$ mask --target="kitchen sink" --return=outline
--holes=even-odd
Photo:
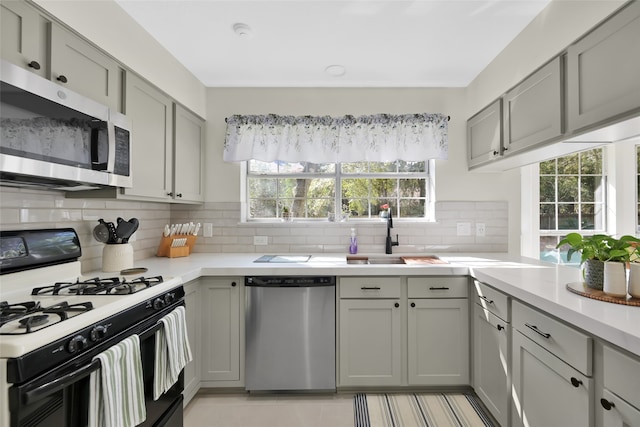
[[[425,256],[408,256],[386,257],[351,256],[347,256],[346,260],[347,264],[358,264],[381,265],[406,264],[446,264],[447,262],[434,255],[427,255]]]

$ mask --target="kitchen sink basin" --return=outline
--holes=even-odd
[[[447,262],[442,260],[438,257],[433,255],[428,255],[426,256],[409,256],[387,257],[350,256],[347,256],[346,260],[347,264],[358,264],[381,265],[406,264],[446,264]]]

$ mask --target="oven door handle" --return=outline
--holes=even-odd
[[[80,368],[74,372],[45,384],[39,386],[31,390],[24,392],[23,397],[23,403],[27,405],[39,400],[68,386],[68,385],[76,382],[86,377],[101,367],[101,363],[99,359],[95,359],[91,363]],[[141,342],[151,334],[155,333],[162,326],[162,322],[158,322],[141,333],[139,335]]]

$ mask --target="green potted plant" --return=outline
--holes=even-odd
[[[288,207],[287,206],[283,206],[281,211],[282,217],[284,221],[291,221],[292,219],[291,213]]]

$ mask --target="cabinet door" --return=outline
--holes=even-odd
[[[116,61],[101,52],[87,42],[52,22],[51,29],[51,80],[56,82],[76,92],[80,93],[117,111],[122,111],[121,104],[121,79],[118,75],[121,71]]]
[[[562,120],[563,114],[562,107],[561,62],[558,56],[507,93],[503,98],[504,150],[506,155],[543,143],[562,134]]]
[[[241,377],[240,367],[241,363],[240,340],[241,334],[240,311],[240,287],[242,282],[240,278],[212,279],[208,278],[203,280],[202,297],[203,322],[202,333],[202,381],[240,381]]]
[[[23,1],[3,1],[0,5],[1,41],[0,50],[2,58],[10,62],[30,70],[43,77],[48,78],[47,66],[48,34],[47,28],[48,21],[33,8]]]
[[[202,322],[200,304],[201,300],[200,295],[200,280],[195,280],[184,285],[185,293],[185,306],[186,312],[187,332],[190,345],[192,351],[193,359],[184,369],[184,393],[185,404],[190,401],[200,388],[200,367],[201,353],[200,346],[201,342],[200,337],[201,329],[200,327]]]
[[[401,385],[401,358],[403,353],[401,349],[401,311],[398,300],[355,300],[340,300],[339,353],[340,385],[345,386],[367,385],[378,386],[394,386]]]
[[[513,376],[512,417],[513,425],[525,427],[572,426],[588,427],[593,426],[593,380],[583,375],[520,333],[514,330],[513,335]]]
[[[509,426],[509,422],[510,366],[510,337],[511,329],[510,325],[478,305],[474,303],[474,322],[473,346],[474,376],[473,385],[476,393],[501,426]]]
[[[573,45],[568,48],[567,63],[569,130],[574,131],[614,119],[620,115],[640,110],[640,46],[640,2],[629,2],[627,7]]]
[[[173,163],[172,100],[154,87],[132,73],[127,73],[126,86],[126,105],[125,114],[130,118],[132,125],[132,171],[133,187],[124,189],[125,194],[153,200],[171,200],[173,173]]]
[[[467,125],[467,149],[468,167],[472,167],[478,165],[488,162],[501,155],[502,135],[502,103],[500,98],[468,120]]]
[[[176,201],[190,201],[200,202],[204,200],[203,177],[205,133],[205,122],[197,116],[180,106],[176,104],[174,117],[175,121],[174,158],[174,197]]]
[[[601,412],[603,423],[602,425],[608,427],[640,427],[640,411],[629,404],[608,390],[604,388],[601,399],[597,404],[597,411]]]
[[[413,299],[409,301],[408,316],[408,381],[410,385],[469,385],[469,352],[468,299]]]

